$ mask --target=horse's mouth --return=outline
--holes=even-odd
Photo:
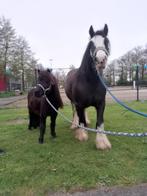
[[[97,71],[98,70],[101,69],[105,69],[106,65],[106,64],[97,63],[96,66]]]

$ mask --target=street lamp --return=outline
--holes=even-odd
[[[50,63],[50,67],[52,70],[52,65],[53,59],[49,59]]]
[[[136,83],[137,97],[137,101],[139,101],[139,66],[141,65],[137,64],[134,64],[133,66],[136,70]]]

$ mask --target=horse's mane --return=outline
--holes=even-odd
[[[60,95],[58,84],[58,82],[56,78],[51,72],[52,71],[48,69],[46,70],[40,71],[39,78],[39,80],[43,80],[42,81],[46,79],[47,80],[49,80],[51,85],[53,89],[53,97],[56,102],[58,107],[62,108],[63,107],[63,103]]]
[[[58,107],[62,108],[63,106],[63,102],[61,98],[59,90],[57,78],[56,80],[55,76],[52,75],[54,82],[53,88],[54,90],[54,95],[58,105]]]
[[[81,66],[80,64],[79,70],[82,74],[83,71],[84,74],[88,72],[89,72],[89,68],[92,72],[94,68],[94,64],[92,59],[90,55],[90,52],[91,42],[89,42],[86,49],[82,59]]]

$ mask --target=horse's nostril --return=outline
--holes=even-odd
[[[105,59],[104,59],[100,61],[100,64],[103,64],[105,61]]]

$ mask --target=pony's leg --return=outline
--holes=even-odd
[[[56,124],[56,120],[57,114],[53,115],[51,115],[51,122],[50,124],[51,134],[54,139],[56,136],[55,128]]]
[[[46,126],[46,118],[42,117],[40,117],[40,131],[39,142],[41,145],[44,141],[44,137]]]
[[[33,122],[33,113],[29,111],[29,122],[28,129],[31,130],[32,130]]]
[[[82,108],[77,108],[79,107],[76,108],[79,120],[79,124],[81,127],[77,129],[76,128],[75,134],[75,138],[79,140],[80,141],[87,141],[88,139],[88,135],[87,130],[86,132],[84,128],[82,128],[82,127],[86,126],[86,122],[85,118],[84,109]]]
[[[106,135],[101,133],[97,133],[96,136],[96,148],[99,149],[103,150],[108,149],[112,148],[111,147],[111,144],[108,139]],[[96,107],[97,113],[97,120],[96,127],[98,131],[103,131],[104,129],[104,120],[103,118],[105,106],[105,100],[103,103],[99,104],[97,108]]]

